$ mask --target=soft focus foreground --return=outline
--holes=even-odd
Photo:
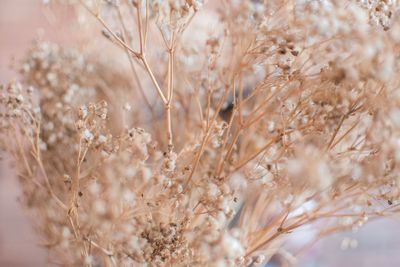
[[[50,261],[70,266],[127,266],[140,264],[198,266],[250,266],[274,262],[293,264],[296,255],[321,237],[338,231],[357,230],[373,218],[395,216],[398,211],[398,173],[400,122],[398,78],[399,26],[397,6],[387,1],[368,3],[353,1],[313,1],[221,2],[204,5],[199,1],[119,1],[82,1],[77,4],[77,23],[90,41],[74,49],[44,42],[34,43],[19,66],[21,83],[13,82],[3,87],[1,99],[3,147],[14,159],[22,191],[21,200],[45,246],[50,249]],[[358,243],[352,239],[343,239],[342,248],[354,248]],[[293,237],[300,233],[308,233],[301,244],[293,245]]]

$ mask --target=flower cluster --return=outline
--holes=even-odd
[[[1,88],[0,105],[1,148],[13,156],[23,192],[22,202],[31,212],[36,229],[46,242],[52,260],[67,266],[258,266],[289,253],[285,244],[288,234],[312,225],[313,237],[320,238],[328,233],[349,229],[356,230],[371,218],[396,214],[400,203],[400,181],[398,176],[400,163],[400,64],[399,7],[395,1],[363,1],[341,0],[309,1],[217,1],[206,4],[202,1],[99,1],[79,0],[76,4],[103,27],[103,35],[92,36],[106,42],[102,53],[88,43],[86,49],[67,49],[48,43],[35,43],[21,64],[21,83],[13,82]],[[357,240],[345,239],[342,248],[357,247]],[[218,26],[196,19],[205,14]]]

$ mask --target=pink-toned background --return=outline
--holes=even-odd
[[[347,267],[358,266],[373,267],[377,266],[384,267],[400,266],[400,221],[398,217],[373,222],[364,227],[357,233],[347,233],[337,234],[320,241],[302,257],[296,265],[302,267],[325,266],[334,267],[338,266]],[[14,71],[10,70],[9,65],[13,57],[17,59],[21,57],[32,41],[37,38],[68,44],[74,43],[73,32],[71,25],[71,10],[55,10],[52,14],[40,5],[41,0],[0,0],[0,84],[17,77]],[[30,267],[49,266],[46,262],[46,251],[40,247],[40,240],[33,232],[21,208],[18,204],[17,199],[19,193],[17,181],[12,171],[8,166],[7,162],[3,160],[0,164],[0,267]],[[344,237],[349,237],[357,239],[359,244],[358,248],[344,251],[339,248]]]

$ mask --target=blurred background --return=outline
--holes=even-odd
[[[12,69],[13,63],[23,56],[25,51],[36,38],[55,42],[68,46],[77,42],[74,36],[75,29],[71,26],[73,18],[71,10],[64,8],[52,9],[42,6],[43,0],[0,0],[0,85],[18,77],[17,72]],[[356,233],[351,232],[335,234],[319,241],[313,246],[305,250],[293,265],[302,267],[337,266],[345,267],[360,266],[370,267],[375,266],[385,267],[400,266],[400,217],[382,219],[368,223]],[[6,155],[0,155],[4,158],[0,162],[0,267],[29,267],[52,266],[46,263],[46,251],[41,246],[41,241],[34,233],[18,202],[19,189],[17,181],[8,161]],[[308,238],[304,233],[296,236],[292,242],[296,243]],[[289,254],[285,257],[291,258]],[[342,249],[346,247],[354,248]]]

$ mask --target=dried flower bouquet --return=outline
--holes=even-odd
[[[20,66],[21,81],[2,86],[0,100],[0,120],[1,148],[12,156],[23,193],[21,199],[50,254],[49,261],[65,266],[261,266],[279,254],[290,265],[299,251],[288,251],[287,241],[296,231],[310,231],[310,243],[332,232],[359,228],[370,219],[399,213],[400,128],[400,10],[396,0],[286,0],[245,1],[225,0],[205,2],[198,0],[75,0],[78,19],[96,32],[87,48],[63,48],[55,44],[36,42],[29,51]],[[100,42],[105,49],[95,48]]]

